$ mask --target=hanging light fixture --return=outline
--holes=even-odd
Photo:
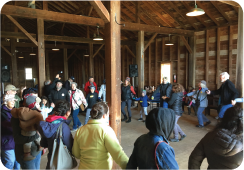
[[[32,52],[28,55],[36,55],[33,51],[33,46],[32,48]]]
[[[88,55],[87,50],[86,48],[86,54],[85,52],[84,57],[89,57],[89,53]]]
[[[169,39],[168,43],[164,44],[168,46],[174,45],[170,40],[170,33],[169,35]]]
[[[203,9],[199,8],[197,8],[196,0],[195,1],[195,7],[194,8],[190,10],[191,11],[186,14],[188,16],[199,16],[205,14],[205,11]]]
[[[95,33],[94,36],[93,40],[98,41],[102,41],[104,39],[100,36],[99,35],[99,26],[97,26],[97,36]]]
[[[56,46],[56,40],[55,43],[55,48],[51,49],[54,51],[59,51],[58,47],[57,49]]]
[[[19,56],[21,57],[17,57],[20,58],[25,58],[23,57]]]

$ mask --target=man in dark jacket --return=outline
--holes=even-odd
[[[235,86],[229,79],[229,74],[226,72],[224,72],[220,74],[220,79],[222,83],[221,87],[217,90],[212,91],[208,90],[207,93],[207,94],[220,95],[220,107],[218,115],[218,117],[216,117],[216,119],[221,118],[223,118],[225,111],[229,108],[234,106],[231,104],[231,100],[234,100],[239,97],[239,94]]]
[[[56,88],[55,90],[51,90],[50,95],[49,93],[48,98],[50,102],[51,103],[55,104],[57,102],[62,100],[66,100],[66,101],[70,102],[70,97],[69,99],[68,91],[64,88],[62,88],[62,83],[59,79],[56,84]]]
[[[160,107],[167,108],[168,108],[168,104],[167,102],[171,95],[172,86],[173,85],[168,82],[168,78],[167,77],[163,77],[163,81],[154,92],[152,96],[152,100],[153,100],[155,95],[158,93],[160,93]]]
[[[72,76],[67,80],[66,81],[64,84],[64,88],[68,91],[71,90],[71,83],[76,79]]]
[[[44,93],[46,97],[50,94],[51,90],[55,89],[56,83],[59,79],[59,74],[57,74],[53,82],[50,81],[52,80],[46,80],[45,83],[44,89]]]

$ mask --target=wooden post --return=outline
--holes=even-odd
[[[188,65],[189,61],[188,51],[186,48],[185,55],[186,69],[186,77],[185,82],[186,80],[185,85],[185,87],[188,88],[188,78],[189,80],[188,75],[189,77],[188,73],[189,67],[189,63]]]
[[[232,72],[232,56],[233,42],[233,31],[232,26],[229,26],[229,61],[228,72],[230,76],[230,80],[231,78],[233,81]]]
[[[189,54],[189,86],[191,86],[195,87],[195,67],[196,59],[195,55],[196,51],[196,36],[192,36],[194,37],[190,37],[189,40],[189,44],[193,52],[194,53]]]
[[[140,23],[140,9],[141,11],[140,7],[140,3],[138,0],[136,3],[136,23]]]
[[[19,83],[18,79],[17,68],[17,62],[16,51],[15,53],[16,48],[15,43],[16,45],[16,39],[12,38],[11,41],[10,45],[11,47],[11,53],[12,69],[12,83],[14,86],[18,86],[18,81]]]
[[[137,53],[136,57],[138,68],[138,92],[139,96],[141,94],[143,89],[144,89],[144,31],[139,31],[138,34],[138,42]]]
[[[206,54],[205,62],[206,66],[205,64],[205,80],[208,86],[208,81],[209,67],[209,30],[206,30],[206,47],[205,56]]]
[[[169,51],[170,55],[170,83],[173,83],[173,62],[172,59],[173,61],[172,56],[173,58],[172,54],[172,50],[173,46],[169,46],[170,53]]]
[[[162,37],[162,57],[161,61],[163,62],[165,59],[165,37]],[[160,74],[161,74],[161,73],[160,72]],[[160,82],[161,82],[161,81],[160,80]]]
[[[46,67],[46,79],[49,80],[50,80],[50,72],[49,59],[49,54],[47,49],[46,51],[45,59]]]
[[[86,81],[85,76],[86,76],[85,67],[85,58],[86,57],[82,56],[82,89],[85,85]]]
[[[105,64],[106,86],[106,97],[110,110],[111,126],[115,132],[120,143],[121,141],[121,78],[120,80],[121,74],[121,53],[120,38],[121,34],[120,27],[115,21],[115,14],[116,16],[117,22],[120,23],[120,1],[108,1],[107,4],[107,8],[111,18],[109,23],[105,23],[105,38],[106,36],[105,43]],[[112,169],[119,169],[119,166],[114,163]]]
[[[122,61],[122,71],[121,75],[122,73],[121,80],[123,80],[125,79],[125,60],[124,62],[125,58],[125,49],[123,45],[122,47],[122,57],[121,55]]]
[[[43,94],[44,82],[46,78],[45,77],[45,50],[44,33],[44,20],[39,18],[37,18],[37,30],[38,50],[38,92],[39,96],[42,96]]]
[[[64,67],[64,80],[65,82],[68,78],[68,66],[67,53],[67,48],[64,48],[63,51]]]
[[[158,48],[157,50],[158,46],[158,42],[156,38],[155,39],[155,89],[157,86],[157,79],[159,74],[160,76],[160,71],[159,73],[157,69],[158,61]]]
[[[216,49],[217,53],[216,51],[217,55],[216,66],[217,64],[216,73],[216,78],[217,90],[220,86],[220,81],[219,77],[220,71],[220,28],[217,28],[217,51]]]
[[[89,43],[89,54],[90,52],[89,57],[89,76],[94,76],[94,66],[93,51],[93,44],[91,43]]]
[[[236,68],[236,87],[239,92],[239,97],[243,97],[243,11],[241,7],[239,7],[238,20],[238,34],[237,47],[238,53],[237,51]]]
[[[149,50],[148,48],[149,52],[149,63],[148,61],[149,65],[149,71],[148,69],[149,75],[148,74],[149,78],[148,76],[149,83],[149,86],[151,86],[151,43],[149,46]]]
[[[177,61],[178,59],[177,66],[177,83],[180,83],[179,79],[180,81],[180,37],[178,37],[178,41],[176,42],[178,42],[177,49],[178,47],[177,52],[177,59],[178,57]]]

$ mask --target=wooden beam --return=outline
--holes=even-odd
[[[177,44],[178,42],[177,47],[177,75],[178,79],[177,77],[177,83],[181,83],[180,82],[179,80],[181,76],[180,75],[181,70],[180,69],[180,63],[181,65],[180,60],[180,37],[177,37]]]
[[[151,43],[149,46],[149,54],[148,52],[149,56],[149,67],[148,74],[149,72],[148,76],[149,82],[149,86],[151,86]]]
[[[104,60],[105,60],[103,56],[99,53],[98,52],[99,57]]]
[[[231,25],[229,28],[229,57],[228,55],[229,59],[228,58],[229,61],[228,72],[230,76],[231,79],[232,77],[232,56],[233,42],[233,28]]]
[[[88,16],[90,16],[93,9],[93,6],[91,6],[88,13]]]
[[[94,76],[94,66],[93,51],[93,44],[91,43],[89,43],[89,76]]]
[[[74,52],[75,57],[81,61],[82,62],[83,62],[79,56],[75,53]]]
[[[144,75],[144,50],[145,52],[144,47],[144,31],[139,31],[138,34],[138,44],[137,49],[136,60],[138,67],[138,94],[141,94],[144,89],[144,80],[145,82]]]
[[[2,43],[1,42],[1,46],[7,54],[11,57],[12,57],[12,54],[4,47]]]
[[[208,81],[209,69],[209,30],[206,30],[206,47],[205,56],[206,54],[205,63],[205,80],[208,85]]]
[[[43,1],[43,10],[48,10],[48,1]]]
[[[210,1],[219,12],[220,13],[221,13],[224,18],[230,23],[231,23],[231,20],[230,19],[222,9],[221,9],[216,1]]]
[[[184,44],[189,52],[191,54],[192,54],[192,50],[185,38],[184,36],[180,36],[181,40],[185,43]]]
[[[126,56],[125,55],[125,46],[124,45],[120,48],[122,48],[121,51],[121,66],[122,64],[121,68],[122,66],[121,71],[121,80],[122,80],[126,77],[125,74],[125,61],[124,61]]]
[[[21,26],[12,16],[8,15],[6,15],[14,24],[15,25],[30,39],[37,47],[38,45],[38,44],[36,40]]]
[[[98,18],[89,17],[80,15],[70,14],[58,12],[49,11],[24,7],[9,5],[5,5],[2,7],[1,14],[2,14],[14,16],[18,17],[31,18],[38,18],[43,19],[47,21],[60,22],[83,25],[96,26],[98,25],[102,27],[104,26],[104,22],[102,19]]]
[[[65,48],[64,47],[63,52],[64,66],[64,80],[65,82],[68,78],[68,67],[67,54],[67,49]]]
[[[145,46],[144,49],[144,53],[148,47],[152,42],[157,35],[159,33],[154,33],[154,35],[150,38],[148,42]]]
[[[10,47],[11,51],[11,58],[12,74],[12,84],[16,86],[18,86],[19,82],[19,80],[17,72],[17,62],[16,51],[15,53],[16,48],[15,43],[16,43],[16,39],[11,38],[13,39],[9,40],[11,41],[11,49]]]
[[[165,37],[162,37],[162,57],[161,61],[163,62],[165,59]]]
[[[209,27],[196,30],[198,32],[207,30],[219,28],[223,27],[227,27],[232,25],[233,26],[237,26],[238,24],[238,22],[230,22],[232,23],[228,23],[222,24],[218,26],[211,26]]]
[[[94,52],[93,58],[97,55],[99,51],[103,48],[104,44],[103,43],[95,53]]]
[[[185,70],[186,72],[185,77],[186,75],[185,80],[186,80],[185,87],[188,88],[188,79],[189,75],[188,74],[189,70],[189,66],[188,62],[189,64],[189,59],[188,52],[189,51],[185,50],[185,58],[186,66]]]
[[[76,48],[74,51],[73,49],[73,51],[67,58],[67,63],[69,59],[69,58],[73,56],[77,50]]]
[[[45,63],[46,73],[46,79],[49,80],[50,80],[50,65],[49,58],[49,54],[48,50],[45,50],[46,54],[45,55],[45,61],[46,65]]]
[[[140,18],[141,8],[140,3],[138,0],[136,3],[136,22],[139,23],[140,23]]]
[[[231,1],[220,0],[216,0],[218,1],[222,3],[223,3],[236,7],[241,7],[240,4],[239,4],[236,2],[232,0],[233,1],[229,0]]]
[[[130,54],[135,58],[136,58],[135,54],[133,53],[127,45],[125,45],[125,47]]]
[[[220,82],[219,78],[220,70],[220,28],[217,28],[217,42],[216,40],[217,45],[216,54],[217,52],[216,66],[217,66],[216,69],[216,78],[217,90],[220,86]]]
[[[155,88],[157,87],[157,79],[158,75],[161,75],[159,74],[156,73],[158,70],[157,71],[158,57],[158,42],[156,38],[155,40]]]
[[[189,54],[189,80],[188,78],[189,82],[189,86],[191,86],[195,87],[195,75],[196,71],[195,66],[196,68],[195,64],[196,66],[196,55],[195,57],[196,49],[196,36],[192,37],[190,37],[189,40],[189,44],[191,48],[192,50],[193,48],[193,53],[191,54]]]
[[[104,21],[106,23],[110,22],[110,15],[109,13],[103,4],[100,0],[92,0],[94,1],[89,1],[89,3],[93,6],[97,13]]]

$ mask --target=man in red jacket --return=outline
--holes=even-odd
[[[97,89],[97,86],[95,82],[94,83],[94,79],[91,75],[89,78],[89,80],[90,81],[86,82],[84,90],[86,92],[86,96],[90,91],[90,86],[93,86],[91,85],[95,86],[95,92],[98,93],[99,93]]]

